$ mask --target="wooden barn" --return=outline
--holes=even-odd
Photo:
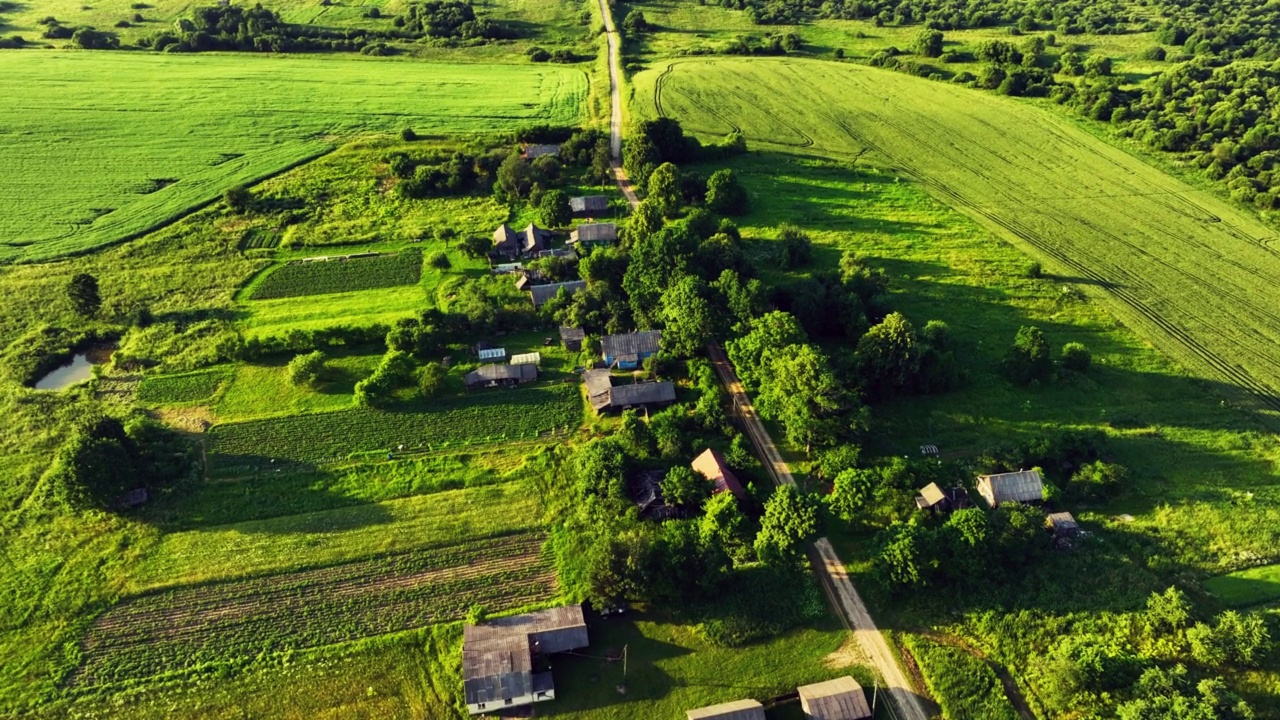
[[[686,711],[688,720],[766,720],[763,705],[755,700],[745,699]]]
[[[538,375],[538,369],[536,364],[501,364],[496,363],[482,365],[474,371],[466,374],[464,378],[465,384],[468,390],[491,387],[509,386],[528,383],[536,380]]]
[[[590,223],[577,226],[570,234],[567,244],[576,246],[597,245],[606,245],[615,243],[618,238],[616,225],[612,223]]]
[[[828,681],[799,687],[798,691],[802,710],[807,720],[862,720],[873,717],[864,690],[852,677],[845,676]]]
[[[551,672],[534,673],[535,659],[552,654],[587,647],[589,640],[581,605],[571,605],[489,621],[483,625],[466,626],[464,630],[462,663],[465,701],[471,715],[507,710],[555,698]]]
[[[561,341],[566,350],[577,352],[581,351],[583,343],[586,337],[584,329],[580,327],[560,327],[559,330]]]
[[[534,307],[539,308],[547,302],[556,297],[562,288],[571,296],[585,289],[587,285],[586,281],[576,280],[528,287],[527,291],[530,295]]]
[[[609,205],[607,197],[603,195],[592,195],[594,196],[570,197],[570,207],[572,214],[576,217],[591,217],[601,215],[607,213],[609,209]]]
[[[1080,534],[1080,526],[1071,513],[1067,512],[1048,513],[1046,520],[1046,528],[1053,534],[1055,538],[1072,538]]]
[[[1037,470],[1019,470],[1021,471],[978,476],[977,489],[992,509],[1004,503],[1029,503],[1042,502],[1044,498],[1043,480]]]

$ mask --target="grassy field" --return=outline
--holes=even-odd
[[[1204,587],[1226,605],[1237,607],[1256,605],[1280,599],[1280,566],[1275,564],[1251,568],[1211,578],[1205,581]]]
[[[580,70],[543,66],[442,65],[340,57],[267,57],[255,55],[203,55],[195,57],[125,53],[16,53],[4,54],[7,77],[22,79],[7,96],[12,116],[5,130],[7,152],[0,164],[0,202],[25,211],[6,214],[0,225],[0,262],[38,261],[93,249],[152,230],[217,197],[226,187],[258,180],[332,149],[334,137],[368,133],[391,133],[410,126],[421,132],[475,132],[509,128],[532,119],[560,123],[578,121],[587,78]],[[93,103],[86,102],[87,87],[93,87]]]
[[[1272,247],[1274,235],[1265,225],[1213,195],[1187,185],[1032,105],[872,68],[796,60],[718,59],[677,62],[639,74],[635,80],[636,102],[648,113],[678,117],[692,130],[714,138],[739,128],[755,146],[850,160],[862,153],[915,179],[932,194],[1004,236],[1091,295],[1104,298],[1112,311],[1166,354],[1195,373],[1236,389],[1272,414],[1280,410],[1280,357],[1274,351],[1280,330],[1269,279],[1280,273],[1280,261]]]
[[[422,264],[422,252],[415,248],[397,253],[347,259],[290,263],[275,270],[254,287],[252,297],[256,299],[273,299],[355,291],[417,284],[421,278]]]

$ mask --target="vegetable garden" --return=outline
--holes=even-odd
[[[229,378],[231,374],[224,369],[209,369],[199,371],[174,375],[161,375],[145,377],[139,385],[138,398],[140,402],[156,405],[170,405],[199,403],[211,399]]]
[[[211,431],[212,451],[209,461],[210,475],[240,475],[279,461],[312,464],[348,457],[354,454],[391,450],[403,445],[409,448],[434,450],[533,437],[554,430],[576,427],[582,423],[582,405],[577,384],[559,384],[488,392],[436,401],[428,405],[389,410],[360,408],[328,413],[292,416],[215,426]]]
[[[481,604],[490,612],[513,609],[552,599],[557,587],[551,561],[541,550],[546,537],[539,533],[523,533],[442,548],[391,555],[324,568],[177,589],[139,596],[122,602],[97,619],[82,641],[83,659],[71,682],[76,685],[99,685],[251,659],[261,654],[326,645],[462,619],[472,605]]]
[[[419,248],[407,248],[398,253],[363,257],[306,262],[291,262],[269,273],[252,291],[252,299],[271,299],[374,289],[416,284],[421,278],[422,254]]]

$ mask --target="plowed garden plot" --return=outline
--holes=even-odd
[[[212,429],[212,453],[209,459],[210,475],[233,476],[269,466],[279,467],[279,462],[303,464],[319,463],[363,453],[406,447],[436,449],[535,437],[544,432],[578,427],[582,421],[582,402],[577,384],[560,384],[506,390],[500,389],[432,402],[430,406],[401,410],[356,409],[221,425]]]
[[[282,266],[268,274],[253,290],[251,295],[252,299],[270,299],[366,290],[416,284],[421,278],[422,254],[420,249],[412,248],[393,254],[323,261],[295,262]]]
[[[461,619],[472,605],[481,604],[492,613],[551,599],[558,589],[550,559],[542,553],[544,534],[525,533],[443,548],[385,556],[331,567],[172,590],[127,599],[98,618],[82,641],[82,663],[71,681],[76,685],[97,685],[187,670],[198,666],[246,660],[263,653],[327,645]]]
[[[642,113],[673,116],[696,132],[717,137],[739,128],[754,146],[847,159],[865,153],[919,180],[931,193],[1043,259],[1048,267],[1110,301],[1111,309],[1152,343],[1192,371],[1236,387],[1269,411],[1280,413],[1280,317],[1274,280],[1280,273],[1274,231],[1222,199],[1180,181],[1033,105],[888,71],[823,62],[763,59],[687,60],[638,74],[635,83]]]

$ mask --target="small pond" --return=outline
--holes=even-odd
[[[92,377],[92,370],[93,366],[107,362],[111,357],[115,348],[108,346],[95,346],[75,354],[71,359],[62,365],[48,372],[35,383],[34,388],[38,390],[60,390],[88,380]]]

